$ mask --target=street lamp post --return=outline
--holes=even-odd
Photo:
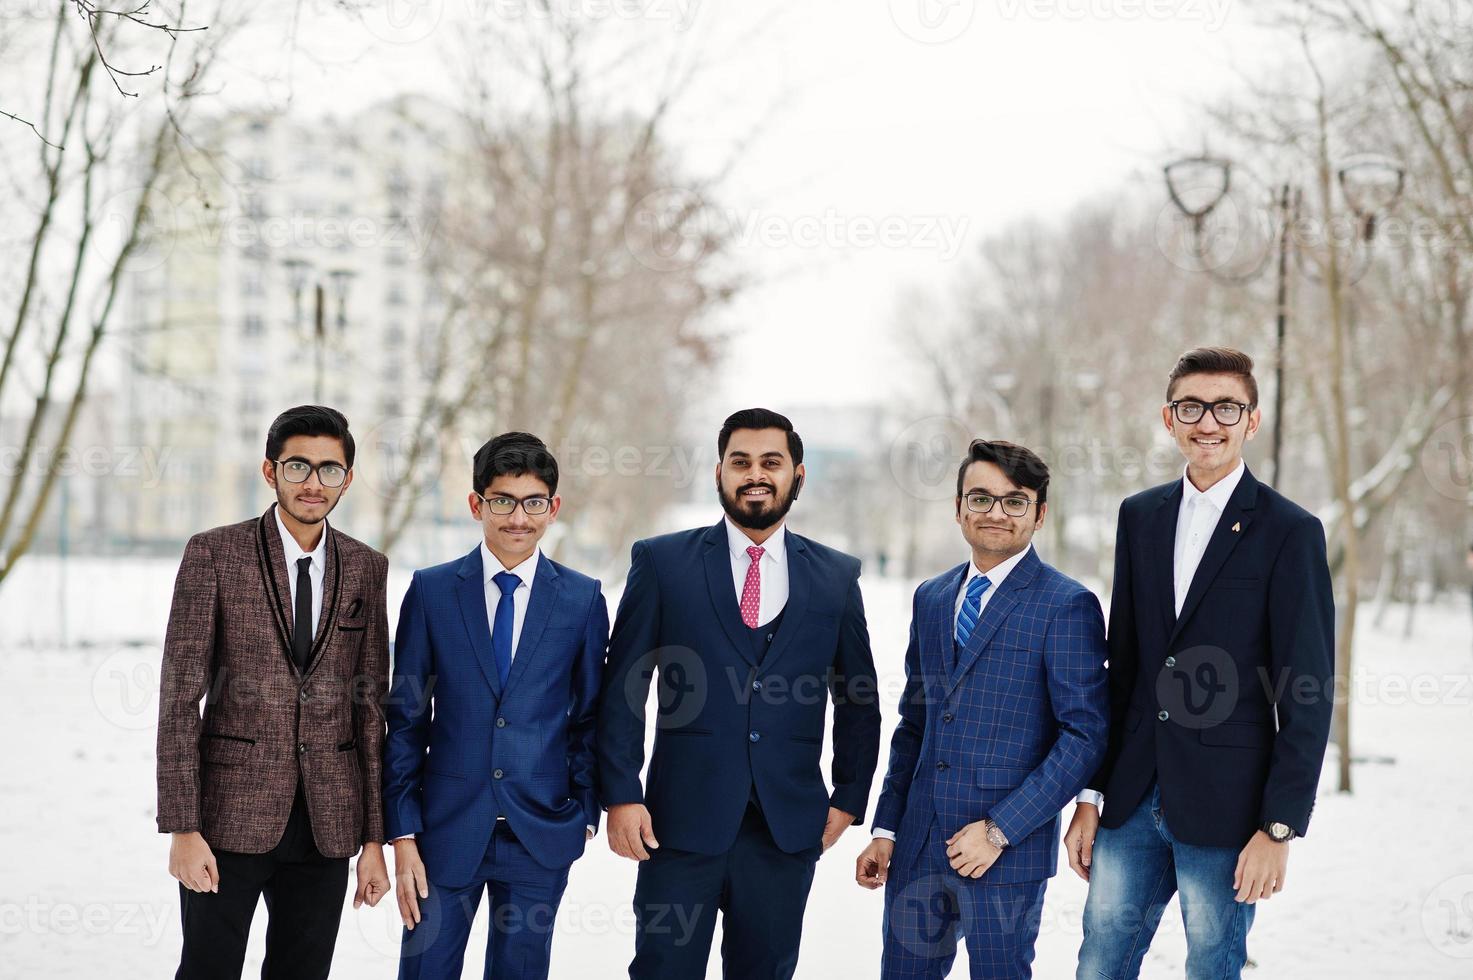
[[[294,256],[283,261],[293,298],[293,324],[300,331],[303,319],[302,293],[310,281],[314,300],[311,339],[313,347],[313,371],[312,396],[315,403],[322,403],[326,348],[331,337],[326,322],[326,300],[323,280],[317,276],[311,262]],[[327,281],[331,285],[337,306],[334,328],[337,337],[341,339],[346,329],[346,300],[349,285],[354,275],[353,271],[342,268],[334,268],[327,271]]]
[[[1232,162],[1226,158],[1203,155],[1173,161],[1163,169],[1170,200],[1191,223],[1192,250],[1201,268],[1221,281],[1239,284],[1257,277],[1264,267],[1261,263],[1244,274],[1228,275],[1204,258],[1205,222],[1231,190]],[[1344,199],[1359,223],[1356,241],[1362,262],[1358,270],[1345,278],[1354,283],[1367,270],[1378,215],[1394,206],[1404,186],[1405,169],[1399,162],[1378,154],[1362,154],[1349,158],[1336,174]],[[1275,203],[1277,212],[1274,426],[1271,447],[1272,484],[1281,486],[1286,350],[1289,298],[1289,270],[1297,242],[1293,230],[1299,219],[1301,190],[1288,181],[1280,185]]]

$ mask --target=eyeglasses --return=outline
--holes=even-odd
[[[531,496],[521,499],[505,495],[498,495],[488,498],[478,493],[476,494],[494,516],[507,516],[515,512],[519,504],[528,516],[539,516],[548,512],[552,500],[546,496]]]
[[[1209,404],[1193,399],[1168,402],[1176,418],[1182,424],[1193,424],[1201,420],[1209,408],[1218,423],[1228,426],[1236,425],[1241,419],[1245,411],[1251,411],[1255,406],[1223,399]]]
[[[1027,514],[1030,507],[1038,502],[1027,497],[1014,495],[999,497],[980,492],[973,492],[964,496],[969,511],[982,514],[989,513],[995,504],[1000,503],[1004,514],[1013,517],[1021,517]]]
[[[343,465],[330,462],[318,464],[312,464],[303,459],[273,460],[273,462],[281,467],[282,476],[289,483],[302,484],[315,472],[321,485],[326,488],[337,488],[342,486],[345,481],[348,471]]]

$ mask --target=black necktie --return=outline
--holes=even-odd
[[[299,559],[297,563],[297,580],[294,603],[293,655],[300,672],[306,672],[313,640],[312,619],[312,585],[310,573],[311,561],[310,556]]]

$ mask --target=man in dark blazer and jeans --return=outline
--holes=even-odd
[[[729,416],[718,437],[717,490],[727,517],[715,525],[637,541],[611,637],[599,717],[597,751],[601,802],[609,809],[609,844],[616,853],[640,862],[635,894],[636,950],[629,976],[654,980],[699,980],[705,976],[717,911],[722,911],[724,975],[754,980],[791,977],[796,967],[804,909],[818,857],[847,827],[863,819],[880,748],[874,670],[858,581],[860,561],[784,529],[784,518],[803,484],[802,443],[787,418],[762,408]],[[646,784],[642,785],[648,687],[657,675],[659,700],[654,747]],[[832,792],[825,787],[820,765],[829,697],[834,700]]]
[[[1291,840],[1307,832],[1332,717],[1334,608],[1323,527],[1318,519],[1253,477],[1242,461],[1242,449],[1261,424],[1251,358],[1231,348],[1198,348],[1183,354],[1170,375],[1162,419],[1187,461],[1183,478],[1129,497],[1120,508],[1108,633],[1111,727],[1105,762],[1080,798],[1064,843],[1073,869],[1090,883],[1078,980],[1135,978],[1168,899],[1179,891],[1187,941],[1186,977],[1193,980],[1240,977],[1256,901],[1269,898],[1284,886]]]
[[[339,925],[350,857],[361,850],[355,905],[376,904],[388,890],[380,789],[388,651],[385,599],[387,559],[325,521],[353,480],[354,442],[342,414],[322,406],[301,406],[281,414],[269,429],[261,472],[278,499],[262,517],[196,534],[188,543],[178,572],[163,653],[157,750],[158,830],[172,835],[169,871],[180,883],[183,948],[177,978],[240,978],[253,913],[263,893],[269,911],[263,980],[327,978]]]

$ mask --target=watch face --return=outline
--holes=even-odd
[[[1278,841],[1282,841],[1288,838],[1292,832],[1290,828],[1286,824],[1275,822],[1270,824],[1269,829],[1270,836]]]

